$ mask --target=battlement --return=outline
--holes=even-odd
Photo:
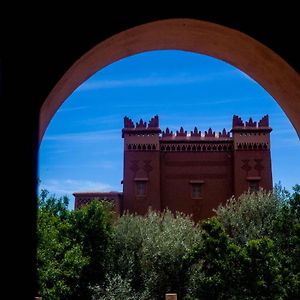
[[[124,119],[124,127],[122,130],[122,137],[127,133],[127,140],[131,143],[148,143],[150,137],[154,137],[162,142],[226,142],[231,141],[234,139],[240,140],[241,138],[236,135],[237,132],[240,137],[245,135],[250,136],[255,136],[255,139],[262,139],[257,136],[268,134],[272,130],[269,126],[269,117],[267,114],[257,122],[250,117],[249,120],[244,122],[238,115],[234,115],[232,121],[232,129],[228,132],[224,127],[222,131],[216,132],[210,126],[206,131],[201,131],[196,127],[191,131],[189,132],[182,127],[174,132],[167,127],[165,131],[161,131],[159,127],[159,117],[157,115],[150,119],[148,123],[142,119],[138,122],[134,123],[133,120],[125,116]],[[141,138],[144,138],[149,137],[143,142]],[[137,137],[139,141],[135,141]],[[157,144],[158,140],[155,143]]]
[[[234,114],[232,121],[232,131],[241,130],[264,130],[271,131],[271,129],[269,126],[269,116],[267,115],[264,116],[258,123],[255,121],[250,117],[249,120],[244,122],[239,116],[235,115]]]
[[[149,123],[148,124],[142,119],[141,118],[139,122],[134,123],[131,119],[126,116],[124,118],[124,127],[122,130],[122,136],[124,139],[124,133],[135,134],[146,134],[144,135],[155,133],[160,133],[161,131],[159,127],[159,119],[158,115],[157,115],[150,119]]]
[[[177,133],[173,133],[168,127],[165,131],[162,131],[161,141],[168,140],[212,140],[216,139],[217,140],[224,139],[226,140],[231,139],[230,134],[230,132],[227,132],[225,128],[220,132],[218,134],[210,128],[202,133],[197,127],[194,127],[194,130],[189,133],[182,127],[179,127],[181,128],[175,132]]]

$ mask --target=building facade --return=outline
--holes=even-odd
[[[196,128],[189,133],[182,128],[174,133],[168,129],[161,131],[158,116],[153,117],[148,124],[141,119],[136,125],[129,117],[124,117],[124,126],[122,133],[124,145],[123,193],[116,192],[104,193],[74,193],[76,208],[96,198],[106,199],[115,203],[116,211],[120,214],[124,211],[135,212],[139,214],[145,214],[150,207],[154,210],[161,211],[168,207],[172,212],[179,211],[192,215],[195,221],[207,218],[213,215],[213,209],[224,203],[233,195],[238,196],[249,189],[256,192],[260,187],[268,190],[272,189],[272,177],[270,147],[270,134],[269,119],[266,114],[258,123],[250,119],[244,123],[239,116],[233,116],[232,128],[228,133],[225,129],[217,134],[210,128],[203,133]]]

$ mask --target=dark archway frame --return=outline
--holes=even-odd
[[[181,50],[204,54],[220,59],[236,67],[246,73],[262,86],[279,104],[293,125],[300,138],[300,76],[288,63],[270,49],[258,41],[239,31],[220,25],[204,21],[189,19],[168,19],[137,26],[117,34],[101,42],[76,61],[73,65],[62,77],[52,90],[41,107],[40,114],[39,143],[40,143],[47,127],[52,118],[61,105],[71,94],[75,89],[92,75],[106,66],[118,60],[129,56],[147,51],[158,50]]]

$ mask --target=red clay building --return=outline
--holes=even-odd
[[[124,139],[124,164],[123,193],[116,192],[104,193],[74,193],[76,209],[94,198],[106,199],[114,202],[118,213],[125,211],[135,212],[141,214],[145,214],[149,208],[160,211],[168,207],[171,211],[179,211],[193,215],[196,221],[209,217],[213,215],[212,209],[223,203],[233,195],[238,196],[249,189],[254,191],[261,187],[265,189],[272,189],[272,178],[270,148],[270,134],[269,119],[266,115],[257,123],[250,118],[248,122],[243,122],[239,116],[233,116],[231,132],[222,131],[217,134],[210,128],[202,134],[197,128],[189,134],[182,127],[175,134],[167,128],[165,132],[160,130],[158,116],[154,116],[147,125],[143,120],[135,124],[128,117],[124,117],[124,127],[121,134]]]

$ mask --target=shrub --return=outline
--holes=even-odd
[[[167,210],[162,213],[151,211],[144,217],[134,215],[126,214],[120,218],[116,226],[116,232],[113,243],[114,260],[113,271],[129,282],[135,291],[143,291],[147,296],[143,299],[161,299],[166,292],[177,292],[180,296],[184,290],[184,272],[183,257],[186,253],[201,237],[200,232],[190,217],[180,213],[173,214]]]
[[[240,244],[244,244],[248,241],[254,239],[258,239],[264,236],[273,236],[274,221],[280,208],[282,205],[282,200],[278,197],[276,192],[266,191],[262,189],[256,193],[252,193],[248,192],[243,194],[237,198],[233,197],[228,200],[225,206],[220,205],[215,211],[218,219],[222,222],[227,232],[234,240]]]

